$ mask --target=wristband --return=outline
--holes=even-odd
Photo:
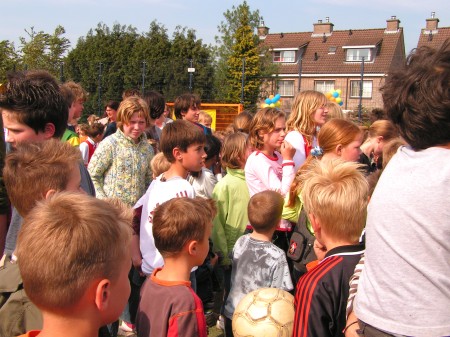
[[[342,333],[345,333],[348,329],[349,327],[359,322],[357,321],[355,321],[349,324],[343,329]]]

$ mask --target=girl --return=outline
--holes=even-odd
[[[302,207],[302,203],[300,199],[300,193],[302,189],[304,172],[308,170],[309,164],[314,160],[320,159],[327,160],[339,158],[346,161],[353,161],[357,162],[361,153],[360,147],[362,142],[363,134],[359,127],[352,122],[341,119],[332,119],[323,126],[318,135],[318,139],[319,147],[315,147],[306,161],[297,172],[293,181],[288,195],[285,200],[285,205],[283,211],[282,218],[292,222],[297,223],[300,212]]]
[[[213,227],[212,236],[214,251],[220,256],[219,263],[219,271],[223,274],[224,288],[224,304],[228,295],[231,285],[231,261],[229,257],[238,238],[243,235],[248,221],[247,206],[250,198],[249,193],[245,179],[244,168],[251,149],[247,134],[240,132],[228,134],[224,140],[221,153],[221,163],[227,174],[216,185],[213,192],[213,198],[217,203],[217,214],[213,221]],[[218,325],[223,325],[223,316],[219,316]],[[220,312],[223,313],[223,305]]]
[[[285,139],[286,134],[285,129],[286,126],[284,113],[274,108],[265,108],[258,111],[251,122],[250,129],[249,139],[254,151],[249,157],[245,166],[245,177],[249,191],[250,197],[259,192],[266,190],[272,190],[280,192],[284,196],[288,191],[295,174],[293,156],[296,150]]]
[[[95,187],[97,197],[102,198],[117,198],[129,205],[133,206],[145,192],[151,181],[152,175],[150,167],[150,162],[153,155],[153,150],[151,146],[147,141],[144,131],[146,127],[150,124],[149,115],[149,111],[146,103],[139,97],[133,96],[122,101],[118,109],[117,116],[117,132],[102,141],[99,145],[91,159],[88,169]]]
[[[368,133],[368,137],[361,147],[362,152],[358,162],[365,165],[366,170],[367,174],[371,173],[381,168],[382,160],[381,156],[382,154],[384,145],[391,140],[399,137],[398,133],[391,121],[387,120],[376,120],[369,128]]]
[[[299,93],[298,93],[294,99],[290,116],[286,123],[287,133],[286,139],[296,150],[293,158],[295,165],[295,172],[306,159],[312,147],[316,146],[317,129],[323,125],[326,122],[328,110],[327,105],[328,101],[325,95],[316,91],[304,91]]]

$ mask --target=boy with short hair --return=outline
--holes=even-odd
[[[18,143],[27,142],[39,142],[62,137],[67,126],[68,114],[68,105],[64,99],[56,79],[47,71],[39,70],[16,72],[8,75],[8,80],[0,94],[0,109],[4,127],[7,131],[6,141],[10,143],[13,149]],[[17,234],[21,226],[22,219],[14,208],[6,239],[5,252],[12,253],[15,247]],[[81,178],[81,186],[89,195],[95,195],[95,190],[88,172],[82,163],[79,163]],[[32,96],[33,100],[28,99]]]
[[[79,166],[80,158],[79,151],[66,142],[62,142],[56,139],[51,139],[45,142],[33,143],[18,143],[16,150],[7,155],[4,170],[5,184],[11,201],[21,216],[26,216],[38,201],[45,199],[58,191],[67,191],[80,192],[80,175]],[[0,336],[14,336],[24,333],[28,330],[35,330],[42,328],[42,317],[39,311],[30,301],[23,289],[23,284],[19,272],[19,265],[15,255],[6,253],[3,258],[0,267],[0,298]]]
[[[175,198],[158,205],[153,213],[153,231],[155,246],[164,258],[164,267],[155,269],[144,284],[141,293],[141,299],[136,320],[137,324],[137,332],[139,337],[159,336],[192,336],[207,337],[206,323],[201,300],[190,286],[190,275],[193,267],[201,265],[207,256],[209,249],[209,239],[212,228],[212,220],[216,213],[216,208],[213,200],[182,198]]]
[[[133,237],[134,244],[133,263],[135,267],[140,268],[142,263],[142,270],[145,274],[150,275],[154,269],[163,266],[163,258],[155,246],[152,231],[152,215],[155,208],[164,202],[173,198],[183,197],[187,197],[191,198],[195,197],[194,189],[186,179],[189,171],[200,171],[207,155],[204,150],[205,136],[200,129],[188,122],[183,120],[178,120],[164,127],[161,136],[161,150],[166,158],[170,163],[170,168],[153,181],[144,195],[134,206],[136,212],[135,217],[140,217],[140,228],[135,228],[135,233],[138,234]],[[140,246],[140,251],[136,248]]]
[[[237,305],[244,296],[254,290],[265,287],[279,288],[288,291],[293,289],[292,281],[290,276],[289,269],[284,251],[272,243],[272,237],[280,221],[284,202],[280,193],[273,191],[267,190],[262,192],[257,193],[251,197],[248,206],[248,216],[250,224],[253,228],[253,232],[242,236],[237,240],[233,249],[232,256],[231,288],[228,296],[226,300],[224,312],[225,318],[225,330],[226,336],[233,336],[231,322],[233,314]]]
[[[68,105],[69,110],[67,123],[67,127],[62,138],[63,141],[67,141],[73,146],[80,146],[80,140],[78,136],[75,132],[74,126],[71,123],[81,117],[82,112],[84,108],[84,103],[87,99],[87,94],[85,90],[81,86],[81,85],[72,81],[69,81],[61,85],[61,91],[65,98]]]
[[[20,262],[20,270],[24,286],[30,299],[42,312],[44,324],[42,332],[32,331],[23,336],[36,336],[41,334],[47,336],[77,336],[96,337],[100,327],[116,320],[125,306],[130,290],[128,275],[130,265],[131,213],[129,209],[116,201],[111,203],[85,195],[65,192],[55,194],[44,201],[39,202],[30,212],[25,219],[18,241],[17,257]]]
[[[180,119],[186,120],[201,128],[205,135],[212,135],[211,129],[199,123],[199,119],[201,103],[200,97],[194,94],[188,94],[183,94],[176,98],[174,102],[174,114],[177,120]]]
[[[80,144],[79,149],[80,149],[84,165],[87,167],[89,163],[91,158],[103,137],[103,132],[106,127],[102,124],[97,122],[88,126],[85,131],[88,138]]]
[[[311,169],[306,173],[304,186],[302,192],[302,198],[317,240],[327,251],[324,259],[314,268],[301,277],[296,287],[295,306],[294,337],[319,336],[343,336],[342,332],[345,327],[345,316],[347,299],[349,294],[349,280],[364,250],[364,246],[359,244],[359,238],[364,227],[368,200],[368,183],[360,169],[361,165],[353,162],[345,162],[338,159],[316,161],[311,165]]]

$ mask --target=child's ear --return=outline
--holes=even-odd
[[[187,243],[187,249],[189,254],[193,256],[196,256],[198,251],[198,242],[195,240],[193,240]]]
[[[309,212],[308,216],[310,220],[311,225],[314,231],[314,233],[316,237],[320,237],[321,235],[321,226],[320,221],[314,214],[310,213]]]
[[[45,199],[49,199],[52,196],[57,192],[55,189],[52,189],[48,190],[45,194]]]
[[[177,160],[181,160],[182,158],[182,151],[177,147],[175,147],[172,151],[173,157]]]
[[[104,311],[108,306],[111,295],[110,288],[111,288],[111,284],[109,280],[107,279],[102,279],[97,285],[95,291],[95,303],[99,311]]]
[[[46,139],[49,139],[53,137],[55,133],[55,125],[52,123],[47,123],[44,128],[44,134]]]
[[[336,147],[336,154],[340,156],[342,152],[342,144],[338,144]]]

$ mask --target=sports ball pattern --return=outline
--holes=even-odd
[[[283,290],[274,288],[260,288],[246,295],[239,303],[235,310],[232,321],[232,326],[234,337],[291,337],[293,329],[295,308],[294,310],[294,297],[289,293]]]

